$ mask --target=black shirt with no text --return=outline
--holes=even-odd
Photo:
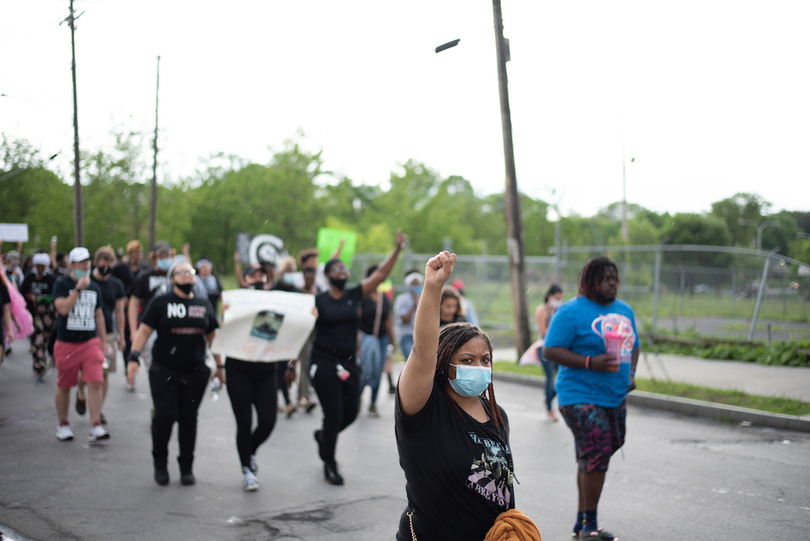
[[[111,274],[121,280],[124,285],[125,290],[129,290],[130,285],[132,284],[139,273],[150,268],[149,266],[139,263],[137,271],[133,272],[130,267],[129,263],[124,262],[113,267]]]
[[[79,298],[67,316],[59,315],[57,325],[57,339],[66,342],[84,342],[98,336],[96,327],[95,310],[102,307],[102,293],[97,284],[91,280],[87,289],[81,291]],[[54,301],[59,298],[69,296],[71,291],[75,289],[76,283],[69,275],[58,279],[54,286],[53,297]]]
[[[91,280],[98,285],[102,293],[102,310],[104,317],[107,334],[116,330],[115,326],[114,315],[116,301],[122,298],[126,297],[125,288],[123,282],[115,276],[110,275],[106,281],[97,280],[94,275],[91,275]]]
[[[178,371],[193,371],[205,362],[205,335],[219,328],[214,310],[207,298],[196,298],[184,299],[172,292],[154,297],[147,306],[140,320],[158,333],[152,351],[154,362]]]
[[[359,323],[359,313],[363,297],[362,284],[346,290],[341,298],[337,300],[330,296],[329,291],[316,295],[315,304],[318,311],[318,318],[316,322],[313,348],[318,353],[325,354],[340,361],[346,362],[351,361],[356,362],[357,334]]]
[[[10,304],[10,295],[7,287],[4,282],[0,279],[0,328],[4,328],[4,320],[2,316],[5,304]],[[4,339],[5,334],[2,338]]]
[[[395,432],[401,467],[405,471],[408,506],[413,512],[413,523],[417,539],[421,541],[463,541],[484,539],[499,514],[515,507],[513,486],[514,470],[509,442],[509,424],[505,412],[499,408],[505,426],[498,431],[491,420],[482,424],[466,413],[434,382],[432,391],[427,403],[416,415],[407,418],[402,411],[397,393],[395,411]],[[403,512],[396,539],[400,541],[412,540],[408,516]],[[489,413],[488,403],[481,399],[484,409]]]
[[[367,334],[372,335],[374,330],[374,326],[376,318],[376,313],[379,301],[375,301],[369,297],[365,297],[362,302],[362,310],[360,324],[360,330]],[[386,321],[390,312],[391,304],[386,295],[378,293],[382,299],[382,308],[379,329],[377,335],[379,337],[383,337],[387,335]]]

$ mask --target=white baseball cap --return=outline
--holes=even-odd
[[[69,256],[69,262],[79,262],[91,259],[90,253],[87,248],[83,247],[76,247],[70,251]]]

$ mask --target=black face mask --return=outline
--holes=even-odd
[[[256,282],[248,285],[248,288],[258,290],[263,290],[266,283],[262,282]]]
[[[175,286],[181,291],[185,294],[187,295],[191,293],[193,288],[193,283],[179,284],[175,283]]]
[[[347,278],[339,278],[341,279],[329,277],[329,280],[332,286],[333,286],[341,291],[345,289],[345,286],[347,282]]]
[[[102,276],[105,276],[111,273],[111,267],[107,266],[103,266],[105,267],[97,267],[97,269]]]

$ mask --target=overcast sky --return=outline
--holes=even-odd
[[[386,185],[391,173],[409,158],[423,162],[443,176],[460,175],[471,181],[479,195],[503,191],[504,167],[491,1],[476,0],[346,1],[252,1],[211,2],[79,0],[76,39],[81,147],[89,151],[112,146],[110,131],[121,126],[152,131],[154,124],[156,55],[160,55],[160,181],[192,175],[201,159],[217,152],[233,153],[263,164],[300,130],[306,148],[322,149],[327,168],[358,183]],[[626,155],[628,200],[660,212],[703,212],[711,203],[740,191],[758,193],[779,209],[810,210],[810,1],[798,1],[554,2],[503,0],[505,35],[510,39],[509,86],[519,190],[559,205],[563,211],[589,215],[621,197],[623,143]],[[73,139],[69,28],[58,23],[69,13],[67,0],[0,0],[0,123],[0,131],[12,138],[26,138],[48,155],[61,152],[53,163],[68,175]],[[436,55],[434,47],[458,37],[460,45]]]

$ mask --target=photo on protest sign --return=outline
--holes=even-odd
[[[244,289],[224,291],[222,296],[223,310],[223,321],[211,348],[213,352],[232,358],[250,361],[269,362],[296,359],[315,326],[315,318],[312,312],[314,305],[314,296],[298,293]]]
[[[262,311],[257,314],[254,320],[250,335],[249,336],[269,341],[275,340],[281,327],[285,315],[270,311]]]

